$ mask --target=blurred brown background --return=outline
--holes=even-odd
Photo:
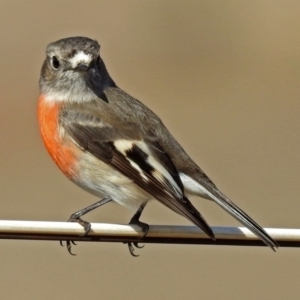
[[[45,47],[50,42],[69,36],[82,35],[97,39],[102,44],[101,53],[112,76],[118,85],[153,109],[162,119],[188,152],[202,167],[224,192],[264,227],[300,228],[299,212],[300,122],[299,118],[300,42],[300,1],[56,1],[18,1],[2,0],[0,12],[0,91],[1,107],[0,112],[1,164],[0,173],[1,219],[63,221],[73,212],[94,202],[96,198],[79,189],[65,178],[51,160],[41,143],[36,117],[39,71],[44,58]],[[299,249],[280,248],[276,254],[266,248],[207,246],[146,245],[138,259],[131,258],[124,244],[80,243],[74,250],[78,256],[72,257],[57,242],[0,240],[1,269],[0,274],[0,299],[246,299],[297,299],[299,294],[300,258]],[[188,221],[156,203],[151,203],[141,219],[151,224],[175,224],[190,225]],[[127,223],[133,213],[120,206],[110,204],[86,216],[87,220],[94,222]],[[236,226],[236,222],[212,202],[193,199],[211,225]]]

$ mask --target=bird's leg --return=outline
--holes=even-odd
[[[99,207],[113,200],[108,196],[104,198],[91,205],[80,210],[72,214],[69,219],[68,222],[77,222],[84,227],[85,234],[84,232],[83,236],[86,236],[89,232],[91,228],[91,227],[90,223],[80,218],[82,217],[82,216]]]
[[[91,228],[91,224],[85,220],[81,219],[82,216],[99,207],[113,200],[108,196],[104,198],[91,205],[80,210],[72,214],[69,219],[68,222],[77,222],[81,225],[83,226],[85,232],[84,232],[83,236],[86,236],[89,232]],[[77,244],[73,241],[68,240],[67,239],[66,244],[68,251],[71,255],[76,255],[71,252],[72,244],[75,245]],[[63,241],[60,241],[61,246],[63,246]]]
[[[142,204],[141,205],[137,211],[131,219],[129,223],[131,225],[136,225],[140,227],[141,227],[143,233],[144,233],[142,237],[143,238],[146,236],[149,230],[149,225],[140,221],[139,219],[146,205],[146,202]],[[128,242],[127,244],[131,255],[135,257],[140,256],[133,253],[135,249],[134,246],[137,248],[142,248],[145,246],[139,246],[138,242]]]
[[[142,228],[143,233],[144,233],[143,237],[145,237],[147,234],[149,230],[149,225],[140,221],[139,218],[140,218],[143,211],[146,205],[146,203],[143,203],[138,209],[137,211],[131,219],[129,223],[131,225],[136,225]]]

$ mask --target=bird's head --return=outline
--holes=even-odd
[[[83,102],[88,100],[92,97],[101,96],[105,87],[114,85],[114,84],[107,71],[104,63],[99,54],[100,46],[97,41],[86,37],[71,37],[56,41],[48,45],[46,51],[46,58],[42,67],[40,79],[40,85],[41,93],[48,99],[54,99],[54,101],[74,101]]]

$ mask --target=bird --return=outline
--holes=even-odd
[[[100,206],[112,201],[136,211],[129,224],[139,225],[146,237],[150,226],[139,219],[148,201],[157,201],[187,219],[206,233],[211,239],[216,240],[213,231],[202,215],[189,200],[189,196],[196,196],[213,201],[250,230],[274,251],[278,246],[277,242],[257,223],[218,189],[214,183],[190,157],[169,131],[158,116],[149,108],[117,86],[109,74],[100,53],[100,46],[97,40],[81,36],[60,39],[49,44],[46,49],[46,57],[42,66],[39,81],[40,93],[38,101],[38,118],[41,135],[46,148],[56,164],[69,179],[84,190],[100,198],[98,202],[71,215],[69,221],[75,221],[82,225],[87,235],[92,225],[80,217],[88,212]],[[130,253],[134,256],[135,247],[141,248],[137,243],[128,243]],[[71,242],[67,241],[68,250],[71,254]]]

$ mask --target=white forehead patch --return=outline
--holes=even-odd
[[[73,68],[77,67],[79,63],[86,63],[87,65],[91,62],[92,58],[93,57],[89,54],[84,53],[83,51],[80,51],[73,56],[75,57],[73,57],[69,60],[72,65]]]

